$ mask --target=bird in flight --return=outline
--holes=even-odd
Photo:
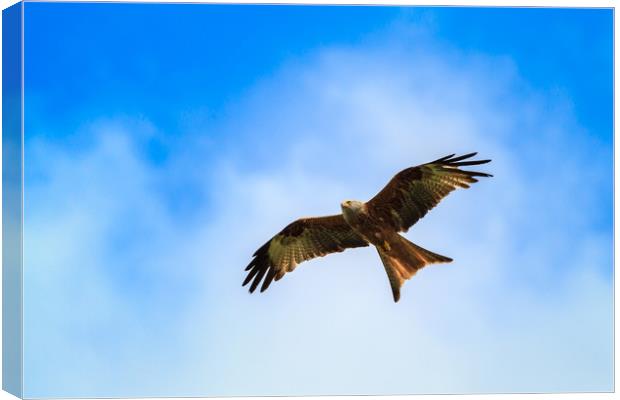
[[[466,188],[478,181],[476,177],[492,177],[490,174],[465,170],[458,168],[488,163],[492,160],[471,160],[478,153],[471,153],[457,157],[453,154],[425,164],[405,169],[396,174],[380,192],[366,203],[349,199],[341,203],[342,214],[321,217],[301,218],[291,223],[257,250],[247,268],[248,274],[242,285],[251,284],[249,290],[252,294],[262,282],[260,292],[265,291],[273,281],[279,281],[287,272],[291,272],[303,261],[348,249],[373,245],[377,250],[390,282],[394,301],[398,302],[402,285],[423,267],[430,264],[452,262],[451,258],[434,253],[411,242],[398,233],[406,231],[457,187]]]

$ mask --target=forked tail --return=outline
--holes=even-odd
[[[376,246],[386,271],[391,285],[394,301],[398,302],[400,298],[400,289],[406,280],[410,279],[419,270],[427,265],[437,263],[447,263],[452,261],[452,259],[432,252],[416,245],[397,233],[388,241],[388,245],[383,248]]]

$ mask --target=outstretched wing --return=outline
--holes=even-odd
[[[384,188],[373,198],[367,202],[369,213],[398,231],[406,231],[451,192],[458,187],[468,188],[471,183],[477,182],[476,177],[491,177],[492,175],[485,173],[462,170],[458,167],[485,164],[492,160],[475,160],[465,161],[478,153],[471,153],[457,157],[453,154],[428,163],[406,169],[396,174]]]
[[[344,220],[342,214],[324,217],[310,218],[304,218],[294,221],[277,234],[254,253],[254,257],[245,270],[249,272],[243,283],[243,287],[252,281],[249,291],[253,293],[262,280],[261,292],[265,291],[274,279],[279,281],[286,272],[292,272],[298,264],[304,261],[336,252],[341,252],[348,248],[362,247],[369,245],[366,241],[356,234]]]

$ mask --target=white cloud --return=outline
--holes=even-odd
[[[26,370],[28,395],[216,395],[548,391],[612,390],[612,287],[607,274],[612,265],[609,232],[592,230],[590,210],[607,186],[609,151],[592,141],[570,116],[562,101],[527,87],[509,60],[442,52],[399,44],[391,47],[329,48],[283,69],[257,85],[229,110],[234,119],[202,130],[208,136],[234,138],[218,142],[223,152],[217,160],[200,158],[204,137],[187,137],[187,150],[176,152],[166,164],[155,166],[146,161],[134,136],[135,129],[152,136],[157,130],[143,120],[130,130],[109,121],[89,128],[95,139],[87,152],[71,151],[43,142],[31,146],[33,170],[42,174],[27,190],[26,263]],[[483,168],[496,175],[470,189],[454,193],[407,234],[415,243],[455,259],[452,264],[427,267],[404,286],[401,303],[393,304],[383,267],[373,249],[359,249],[306,263],[262,294],[250,296],[239,286],[251,252],[291,220],[300,216],[336,213],[343,198],[368,199],[399,169],[450,153],[476,150],[495,160]],[[160,188],[177,177],[207,193],[204,207],[194,207],[193,219],[178,219]],[[586,180],[590,191],[580,190]]]

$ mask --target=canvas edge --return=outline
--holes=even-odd
[[[2,11],[2,114],[2,235],[2,327],[2,390],[21,398],[23,394],[23,328],[22,324],[23,292],[22,250],[23,214],[23,142],[22,138],[23,118],[23,3],[19,2]]]

